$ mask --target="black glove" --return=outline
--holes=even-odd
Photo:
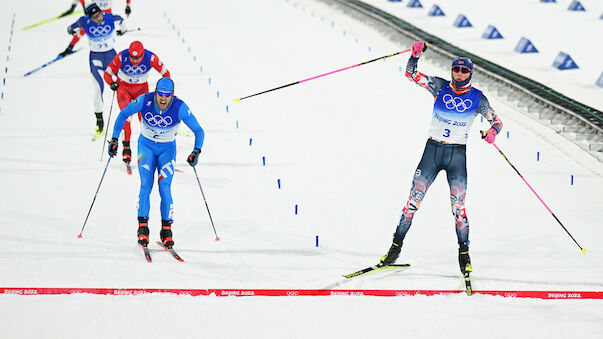
[[[59,56],[64,57],[70,54],[76,53],[73,50],[73,46],[69,45],[63,52],[59,53]]]
[[[131,9],[129,5],[126,5],[125,9],[125,13],[129,18],[129,16],[131,13]]]
[[[73,29],[71,28],[73,27],[69,26],[67,28],[67,33],[71,35],[75,35],[76,33],[77,32]]]
[[[117,30],[116,32],[117,36],[123,36],[126,32],[127,31]]]
[[[191,153],[187,159],[187,161],[193,168],[198,162],[198,158],[201,151],[199,148],[195,148]]]
[[[120,86],[118,82],[115,81],[110,84],[110,89],[114,91],[116,91],[118,88]]]
[[[76,6],[75,4],[72,4],[69,10],[68,10],[60,15],[59,18],[61,18],[65,16],[69,15],[73,13]]]
[[[112,138],[109,142],[108,148],[108,152],[109,156],[113,157],[117,155],[118,143],[118,138]]]

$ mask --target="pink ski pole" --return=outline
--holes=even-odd
[[[580,245],[574,238],[566,228],[556,216],[547,205],[536,192],[520,173],[495,143],[491,143],[499,152],[504,158],[520,177],[540,201],[551,214],[554,218],[577,245],[584,254],[587,250],[581,247]],[[485,138],[485,132],[481,131],[482,138]]]
[[[312,80],[343,71],[350,69],[367,64],[373,62],[411,51],[411,49],[406,49],[408,50],[401,51],[391,54],[377,58],[367,61],[354,65],[326,73],[302,80],[291,83],[264,91],[250,95],[240,98],[234,100],[239,103],[241,100],[266,93],[284,88]]]

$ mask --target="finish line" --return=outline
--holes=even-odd
[[[425,296],[446,295],[465,294],[465,290],[330,290],[308,289],[157,289],[135,288],[40,288],[36,287],[24,288],[0,288],[0,294],[17,295],[57,295],[70,294],[119,295],[142,295],[163,293],[167,294],[197,296],[213,296],[224,297],[233,296],[237,297],[252,296],[377,296],[384,297]],[[593,291],[474,291],[473,295],[484,295],[499,296],[507,298],[529,298],[563,300],[603,299],[603,292]]]

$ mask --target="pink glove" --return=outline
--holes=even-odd
[[[488,131],[483,134],[482,138],[487,142],[491,144],[494,143],[497,133],[495,129],[491,128]]]
[[[416,41],[412,46],[412,57],[417,58],[418,58],[421,56],[422,52],[426,50],[426,46],[424,42],[422,41]]]

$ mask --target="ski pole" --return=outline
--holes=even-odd
[[[576,244],[580,249],[582,253],[586,253],[586,248],[581,247],[580,245],[570,233],[567,229],[562,223],[555,215],[547,205],[531,186],[525,179],[511,162],[495,143],[492,144],[504,158],[520,177],[524,182],[536,196],[554,218]],[[485,131],[480,131],[482,135],[482,139],[485,138]]]
[[[215,241],[219,241],[220,239],[217,234],[211,215],[202,187],[200,181],[195,167],[193,165],[193,169],[198,183],[201,191],[201,193],[207,209],[210,221],[212,225],[213,230],[216,236],[216,237]]]
[[[236,102],[240,102],[241,100],[273,91],[285,88],[294,85],[320,78],[321,77],[340,72],[346,70],[350,69],[370,63],[376,61],[411,51],[411,49],[406,49],[408,50],[401,51],[391,54],[387,55],[367,61],[354,65],[326,73],[306,79],[291,83],[278,87],[267,90],[261,92],[246,96],[241,98],[235,99]]]
[[[93,206],[96,199],[102,183],[106,172],[112,157],[109,157],[104,170],[100,181],[95,194],[89,210],[81,230],[78,236],[78,238],[82,238],[82,234]]]
[[[116,91],[114,91],[113,94],[111,102],[110,110],[107,123],[106,130],[101,153],[101,157],[99,161],[101,161],[103,160],[104,150],[105,145],[109,128],[110,121],[112,109]]]

